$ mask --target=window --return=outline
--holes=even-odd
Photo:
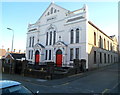
[[[51,15],[53,12],[53,6],[51,9]]]
[[[73,59],[73,48],[71,48],[70,51],[70,61],[74,60]]]
[[[46,45],[48,45],[48,33],[47,31],[46,38]]]
[[[49,13],[48,11],[47,15],[51,14]]]
[[[33,49],[31,52],[31,59],[33,59]]]
[[[50,41],[49,45],[52,45],[52,30],[50,33]]]
[[[46,49],[46,53],[45,60],[47,60],[47,56],[48,52]]]
[[[112,58],[112,54],[111,57],[111,64],[113,62]]]
[[[102,53],[100,51],[100,63],[102,63]]]
[[[70,61],[74,60],[73,59],[73,48],[71,48],[70,51]]]
[[[108,53],[108,63],[110,63],[110,55]]]
[[[33,36],[32,43],[32,48],[34,45],[34,38]]]
[[[73,28],[70,33],[71,35],[70,41],[71,40],[70,42],[72,45],[74,37]]]
[[[79,59],[79,48],[76,48],[76,59]]]
[[[28,59],[30,59],[30,51],[29,49],[28,55]]]
[[[56,31],[54,31],[54,37],[53,44],[55,44],[56,40]]]
[[[55,8],[54,13],[56,13],[56,9]]]
[[[114,55],[114,62],[116,62],[115,57]]]
[[[49,60],[51,60],[51,50],[49,50]]]
[[[79,43],[79,29],[76,29],[76,43]]]
[[[108,42],[108,51],[109,49],[109,40]]]
[[[99,44],[100,48],[102,48],[102,39],[100,35],[100,39]]]
[[[8,64],[10,64],[11,63],[9,58],[8,60]]]
[[[96,51],[94,51],[94,62],[96,65]]]
[[[106,49],[106,40],[104,38],[104,49]]]
[[[106,54],[104,54],[104,63],[106,63]]]
[[[96,33],[94,31],[94,45],[96,45]]]
[[[112,42],[111,44],[110,48],[111,46],[111,52],[112,50]]]
[[[31,36],[29,39],[29,47],[31,47]]]

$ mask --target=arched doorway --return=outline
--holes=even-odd
[[[59,48],[56,52],[56,66],[58,67],[62,67],[62,52]]]
[[[40,55],[38,49],[35,53],[35,64],[39,64],[40,59]]]

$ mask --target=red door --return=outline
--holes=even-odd
[[[35,54],[35,64],[39,64],[40,58],[39,51],[37,50]]]
[[[62,52],[59,48],[59,50],[57,50],[56,55],[56,66],[58,67],[62,67]]]

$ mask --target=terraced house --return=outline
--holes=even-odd
[[[80,9],[74,11],[70,11],[63,8],[53,3],[52,2],[49,6],[38,20],[33,24],[29,24],[28,27],[27,37],[26,52],[26,57],[29,62],[29,64],[35,64],[42,65],[46,62],[53,62],[59,67],[72,67],[73,65],[73,59],[85,59],[86,61],[86,69],[97,68],[95,67],[107,65],[118,61],[118,44],[117,40],[115,36],[109,36],[107,35],[100,29],[90,21],[89,22],[88,11],[88,7],[85,5]]]

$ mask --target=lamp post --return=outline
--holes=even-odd
[[[12,43],[11,52],[13,51],[13,47],[14,37],[14,30],[10,28],[7,28],[7,29],[12,31],[13,33],[12,39]]]

